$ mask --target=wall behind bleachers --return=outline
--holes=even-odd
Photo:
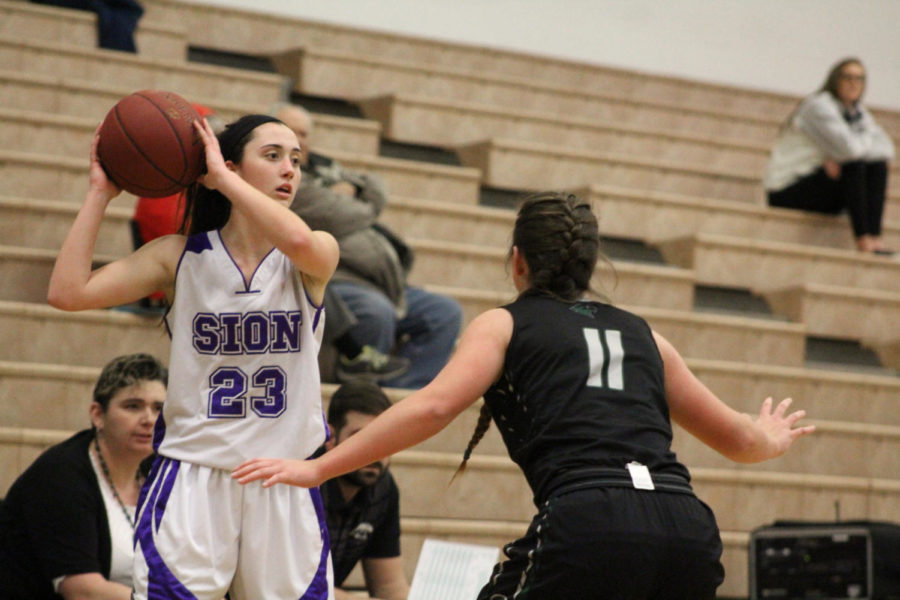
[[[840,57],[853,54],[863,59],[872,74],[866,100],[872,106],[900,109],[900,63],[897,57],[896,25],[900,20],[900,2],[893,0],[729,0],[715,3],[708,0],[552,0],[391,0],[385,3],[368,0],[342,0],[338,2],[285,2],[278,0],[253,0],[252,9],[360,27],[515,50],[649,72],[805,96],[820,85],[828,67]],[[248,0],[198,0],[204,3],[251,9]]]

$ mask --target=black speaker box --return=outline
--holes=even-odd
[[[777,521],[773,524],[758,528],[751,532],[749,554],[750,600],[805,600],[809,599],[824,600],[853,599],[876,600],[900,600],[900,524],[870,521],[812,522],[799,521]]]

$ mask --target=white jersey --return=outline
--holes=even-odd
[[[324,323],[324,311],[309,299],[298,271],[286,256],[275,248],[261,261],[248,283],[224,245],[217,230],[189,237],[176,272],[174,303],[165,320],[172,337],[167,400],[153,440],[160,455],[209,467],[231,470],[250,457],[307,458],[325,441],[327,428],[321,406],[320,380],[317,359]]]

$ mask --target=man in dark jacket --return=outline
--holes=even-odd
[[[347,600],[352,597],[342,589],[348,576],[358,563],[362,563],[366,587],[371,597],[383,600],[406,600],[409,590],[400,545],[399,491],[389,469],[389,458],[385,458],[360,469],[327,481],[321,486],[321,490],[331,544],[336,600]],[[325,447],[330,449],[350,438],[391,406],[390,400],[378,386],[369,381],[357,380],[341,385],[331,398],[328,409],[327,419],[333,434]]]
[[[378,176],[350,171],[329,157],[312,152],[308,147],[312,124],[309,114],[298,105],[283,104],[273,111],[274,116],[286,123],[297,135],[303,151],[303,177],[291,207],[312,227],[330,232],[338,241],[341,253],[340,263],[329,287],[344,303],[356,321],[349,329],[354,339],[385,354],[392,352],[411,361],[405,374],[381,382],[392,387],[418,388],[428,383],[446,363],[459,333],[462,317],[461,307],[454,299],[407,285],[407,275],[412,265],[413,255],[411,248],[400,238],[376,220],[387,202],[386,190]],[[332,323],[333,312],[326,297],[326,334]]]

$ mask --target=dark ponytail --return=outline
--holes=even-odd
[[[217,230],[224,226],[230,218],[231,206],[230,200],[217,190],[211,190],[196,181],[188,189],[185,195],[185,210],[179,232],[188,236],[201,232]],[[245,146],[250,140],[256,128],[266,123],[283,123],[279,120],[267,115],[252,114],[246,115],[227,125],[223,131],[217,135],[224,160],[237,164],[242,161]]]

